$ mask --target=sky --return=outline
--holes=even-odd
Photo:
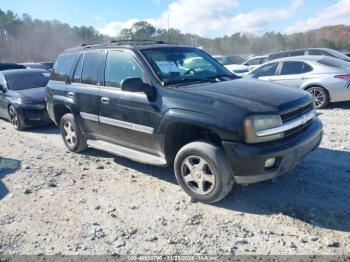
[[[215,37],[232,34],[238,32],[242,32],[260,35],[268,31],[287,33],[300,32],[329,25],[345,24],[350,26],[350,0],[261,0],[257,1],[247,0],[143,0],[113,1],[101,0],[97,1],[91,0],[0,0],[0,10],[11,10],[19,14],[27,13],[34,18],[49,20],[56,19],[74,26],[93,26],[102,33],[112,36],[117,36],[122,28],[129,28],[134,23],[141,20],[147,21],[158,28],[167,28],[169,23],[170,27],[178,29],[185,33],[194,33],[207,37]]]

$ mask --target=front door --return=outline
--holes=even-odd
[[[129,147],[151,153],[156,153],[156,145],[154,136],[155,128],[158,124],[161,118],[159,108],[155,102],[150,101],[146,94],[122,91],[120,87],[123,80],[130,77],[137,77],[141,78],[145,81],[145,75],[140,65],[137,60],[131,52],[119,50],[111,50],[106,53],[105,61],[104,80],[104,85],[101,85],[100,92],[100,113],[99,118],[104,134],[109,141]]]

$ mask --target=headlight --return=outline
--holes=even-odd
[[[247,143],[258,143],[265,142],[278,139],[283,138],[284,134],[283,132],[276,134],[265,136],[258,136],[256,132],[260,131],[277,127],[281,126],[283,123],[281,117],[278,115],[255,115],[247,118],[244,123],[245,133],[245,139]]]
[[[21,98],[16,98],[15,102],[18,104],[23,104],[23,102]]]

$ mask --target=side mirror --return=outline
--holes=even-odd
[[[154,93],[154,89],[149,85],[145,83],[144,83],[142,79],[137,77],[130,77],[132,78],[127,78],[123,80],[121,84],[121,88],[123,91],[134,92],[142,92],[146,94],[147,95],[152,96]]]

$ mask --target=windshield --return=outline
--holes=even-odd
[[[168,85],[182,83],[188,83],[196,81],[207,81],[214,78],[227,77],[235,78],[235,76],[233,75],[218,62],[207,54],[199,49],[187,47],[166,47],[160,48],[142,50],[142,52],[158,76],[165,85]]]
[[[49,75],[48,73],[40,72],[26,72],[22,73],[10,74],[5,76],[7,83],[8,88],[11,90],[21,90],[35,88],[41,87],[45,87],[49,79]]]

